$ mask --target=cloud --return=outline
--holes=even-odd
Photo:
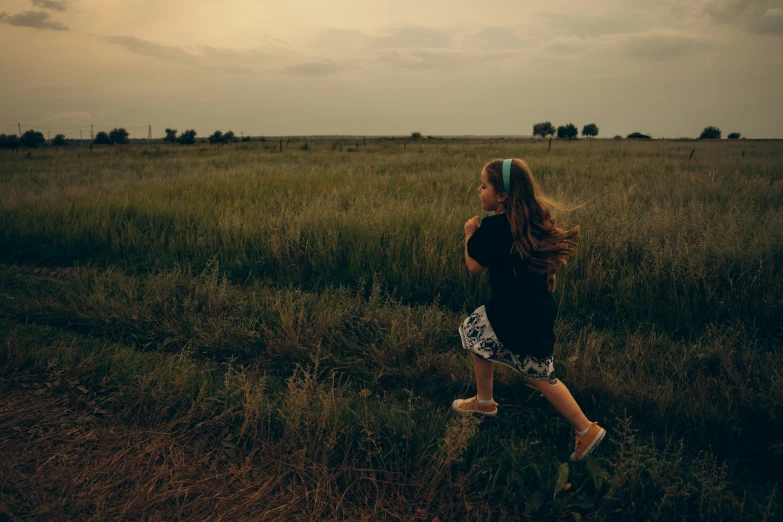
[[[552,29],[561,36],[585,37],[618,34],[632,33],[649,27],[650,22],[649,17],[641,16],[636,13],[619,14],[619,13],[593,15],[582,13],[578,14],[558,13],[538,13],[532,16],[534,20],[539,21]],[[536,26],[542,25],[536,22]]]
[[[61,113],[55,114],[45,119],[48,121],[88,121],[92,118],[90,113],[86,112],[65,112]]]
[[[168,60],[180,63],[195,65],[198,63],[198,58],[179,47],[165,45],[134,37],[128,36],[112,36],[104,38],[106,41],[123,47],[127,50],[136,54]]]
[[[557,37],[541,46],[541,50],[555,55],[580,57],[584,54],[612,54],[632,59],[654,61],[669,60],[696,53],[706,50],[715,46],[712,41],[700,36],[672,29],[662,29],[658,28],[636,33],[620,34],[581,38],[577,37]]]
[[[695,53],[711,48],[714,44],[709,40],[703,37],[681,31],[669,29],[652,29],[643,32],[624,35],[618,35],[614,38],[609,38],[609,41],[615,43],[622,54],[634,58],[649,60],[668,60]]]
[[[328,53],[333,55],[352,54],[366,54],[386,49],[405,49],[409,48],[424,49],[447,49],[456,47],[456,41],[450,34],[435,28],[411,25],[403,25],[384,29],[376,33],[365,33],[357,30],[327,29],[321,31],[310,41],[310,46],[315,52]]]
[[[715,22],[730,25],[738,25],[752,32],[760,34],[783,34],[783,0],[708,0],[703,7],[703,13]]]
[[[303,76],[324,76],[340,72],[346,68],[332,62],[306,62],[288,67],[284,69],[284,72],[292,75]]]
[[[16,26],[63,31],[67,30],[67,27],[58,22],[49,21],[50,14],[43,11],[25,11],[15,14],[9,14],[5,12],[0,12],[0,23]]]
[[[408,49],[386,49],[378,53],[376,63],[397,66],[413,70],[436,70],[464,68],[497,60],[521,56],[526,53],[518,50],[474,51],[459,49],[420,49],[410,48]]]
[[[264,46],[256,48],[239,50],[209,47],[185,48],[158,43],[130,36],[110,36],[104,38],[107,42],[124,47],[129,52],[140,55],[169,61],[196,68],[201,68],[232,73],[248,73],[263,69],[289,67],[290,62],[302,59],[302,55],[294,51],[277,41],[271,42]]]
[[[32,5],[46,9],[60,11],[65,11],[67,7],[65,0],[32,0]]]
[[[347,69],[369,69],[389,66],[421,71],[472,66],[479,62],[487,62],[507,57],[518,56],[535,45],[535,41],[518,35],[506,28],[488,28],[466,34],[451,34],[438,29],[420,26],[410,25],[387,28],[376,33],[365,33],[357,30],[327,29],[319,32],[309,43],[308,50],[322,59],[317,60],[318,66],[309,63],[302,72],[327,74]],[[350,67],[338,64],[340,60],[350,60]]]
[[[463,43],[473,48],[488,49],[517,49],[534,47],[541,40],[531,35],[533,31],[526,28],[498,26],[488,26],[482,28],[473,34],[463,38]]]
[[[450,48],[454,47],[454,41],[451,35],[441,30],[429,27],[410,25],[389,28],[377,35],[373,35],[368,38],[368,42],[371,47],[377,49],[400,48]]]

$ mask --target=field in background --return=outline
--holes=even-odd
[[[29,157],[0,153],[0,366],[3,400],[0,410],[0,513],[24,518],[43,513],[69,518],[201,518],[421,520],[502,519],[770,519],[779,505],[778,471],[783,465],[783,281],[783,144],[773,141],[702,142],[585,140],[553,143],[499,139],[409,141],[377,140],[336,150],[327,141],[291,141],[281,154],[276,143],[244,143],[226,147],[141,145],[33,151]],[[578,255],[559,273],[556,297],[560,302],[555,367],[589,416],[607,426],[610,436],[588,463],[566,464],[573,442],[571,428],[514,374],[501,368],[495,381],[500,418],[479,423],[453,417],[450,400],[473,393],[471,369],[455,331],[464,316],[488,294],[487,276],[471,277],[463,265],[462,223],[480,211],[476,190],[481,166],[491,158],[526,158],[547,195],[578,209],[558,216],[565,225],[580,223],[583,234]]]

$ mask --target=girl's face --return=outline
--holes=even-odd
[[[503,204],[506,199],[506,194],[498,195],[494,188],[490,183],[487,176],[486,170],[482,170],[481,175],[481,182],[477,190],[483,209],[489,211],[494,211],[497,213],[501,213],[504,211]]]

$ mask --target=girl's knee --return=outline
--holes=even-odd
[[[544,389],[548,389],[555,385],[559,384],[559,381],[557,381],[553,384],[547,379],[533,379],[526,377],[524,379],[527,385],[541,391]]]

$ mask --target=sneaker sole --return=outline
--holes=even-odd
[[[579,458],[575,458],[573,452],[570,458],[571,461],[578,461],[582,460],[588,456],[602,440],[607,432],[602,427],[599,433],[585,451]]]
[[[454,401],[452,404],[452,409],[457,412],[461,414],[471,414],[475,413],[480,414],[486,416],[497,416],[497,409],[493,412],[486,412],[479,410],[464,410],[457,407]]]

